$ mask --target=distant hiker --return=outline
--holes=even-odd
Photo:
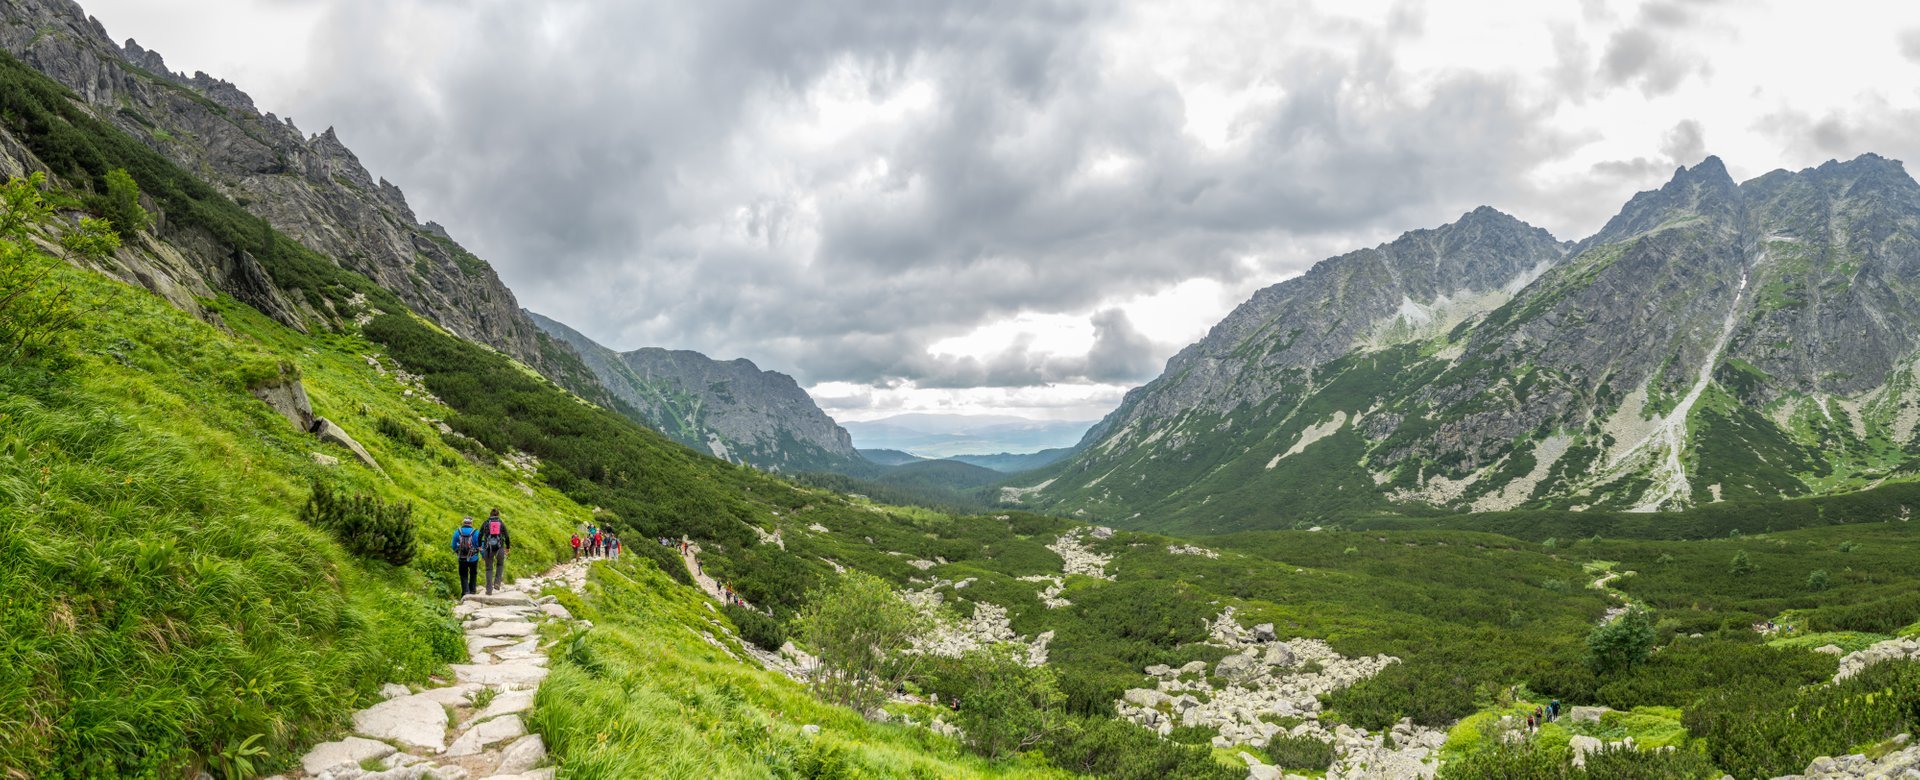
[[[493,508],[480,531],[482,540],[482,556],[486,565],[486,588],[489,595],[493,594],[496,588],[501,587],[507,557],[510,553],[511,545],[510,533],[497,508]]]
[[[618,561],[623,545],[622,541],[616,536],[611,539],[613,560]]]
[[[582,553],[582,540],[577,531],[572,535],[570,543],[573,553],[573,558],[576,560],[580,558]]]
[[[1560,714],[1561,704],[1558,699],[1555,699],[1550,702],[1548,709],[1552,719],[1557,721],[1559,714]]]
[[[473,519],[468,516],[463,519],[461,527],[454,532],[451,543],[458,562],[458,571],[462,596],[473,594],[477,591],[476,584],[479,566],[480,548],[479,534],[473,526]]]
[[[591,547],[593,556],[600,556],[605,554],[603,534],[596,529],[591,532]]]

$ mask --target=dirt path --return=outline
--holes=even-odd
[[[351,736],[316,746],[303,757],[301,768],[285,777],[323,780],[479,780],[551,780],[557,769],[547,764],[546,746],[540,734],[529,733],[520,715],[531,707],[535,691],[547,675],[547,647],[536,631],[542,623],[556,620],[584,625],[552,598],[533,595],[555,583],[579,593],[591,561],[581,560],[558,565],[544,574],[509,584],[492,595],[469,595],[452,611],[462,620],[471,663],[452,665],[452,680],[437,679],[432,687],[413,689],[391,683],[381,691],[387,700],[353,714]]]

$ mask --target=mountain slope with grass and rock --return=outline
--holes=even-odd
[[[1090,432],[1076,455],[1008,493],[1022,505],[1079,513],[1125,525],[1206,531],[1283,527],[1369,512],[1541,508],[1656,510],[1725,501],[1839,493],[1914,477],[1915,381],[1920,303],[1920,188],[1898,162],[1870,155],[1735,183],[1716,157],[1680,171],[1661,189],[1639,193],[1597,234],[1569,245],[1492,209],[1479,209],[1453,223],[1322,262],[1306,274],[1260,291]]]

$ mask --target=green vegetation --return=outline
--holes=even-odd
[[[1655,634],[1650,615],[1643,609],[1629,609],[1617,618],[1597,626],[1587,637],[1587,666],[1600,676],[1615,675],[1629,670],[1644,663],[1653,646]]]
[[[929,627],[920,612],[900,598],[882,579],[856,572],[810,597],[807,608],[795,617],[796,634],[818,657],[819,667],[813,676],[812,689],[821,699],[865,713],[876,712],[889,694],[911,675],[920,655],[907,653],[914,638],[925,634]]]
[[[416,551],[415,532],[411,503],[388,504],[377,497],[368,495],[348,496],[339,495],[326,482],[314,482],[311,496],[299,515],[299,521],[306,526],[331,531],[348,552],[367,559],[381,561],[393,566],[404,566],[412,560]]]

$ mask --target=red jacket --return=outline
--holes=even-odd
[[[577,534],[572,536],[571,543],[572,547],[577,548],[581,546],[581,539]]]

